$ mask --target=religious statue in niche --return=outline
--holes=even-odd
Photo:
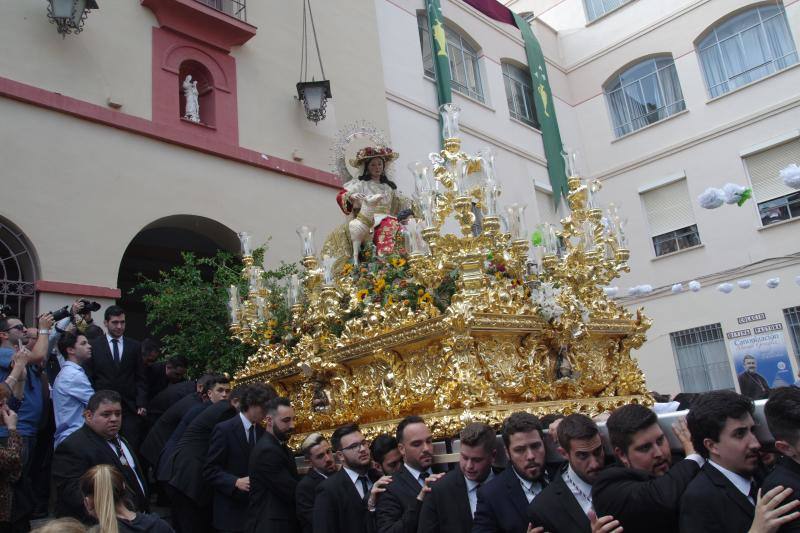
[[[362,245],[371,238],[378,255],[388,255],[394,253],[405,253],[403,239],[398,238],[402,233],[402,223],[412,215],[412,202],[398,191],[396,185],[387,175],[390,164],[400,155],[387,146],[380,134],[366,128],[359,129],[340,140],[334,150],[337,160],[336,170],[345,182],[336,198],[338,206],[349,219],[327,237],[322,254],[337,258],[336,268],[352,258],[353,264],[358,264]]]
[[[185,100],[185,109],[184,118],[195,123],[200,123],[199,94],[197,87],[197,81],[192,79],[192,75],[187,75],[182,84]]]

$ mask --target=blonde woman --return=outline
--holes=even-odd
[[[102,464],[91,468],[80,478],[80,488],[84,498],[84,504],[89,515],[97,519],[99,523],[99,530],[103,533],[131,533],[135,532],[164,533],[174,533],[173,529],[157,515],[132,511],[129,503],[123,475],[113,466]]]

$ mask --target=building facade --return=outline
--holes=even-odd
[[[438,147],[437,103],[424,0],[353,0],[313,3],[321,51],[333,94],[326,119],[314,126],[294,97],[299,66],[302,2],[248,2],[246,20],[230,16],[232,1],[144,0],[102,5],[88,16],[84,33],[62,39],[47,22],[42,6],[25,3],[4,6],[0,41],[7,52],[0,60],[0,128],[4,194],[0,204],[0,241],[8,250],[5,295],[29,313],[59,306],[82,294],[106,303],[125,298],[136,271],[150,272],[175,259],[177,249],[237,249],[236,231],[250,231],[260,243],[270,234],[270,262],[296,260],[299,253],[294,227],[313,223],[323,235],[342,219],[332,200],[339,182],[330,172],[329,148],[341,128],[362,118],[386,131],[399,156],[393,176],[403,191],[414,189],[405,167]],[[643,307],[653,321],[646,345],[636,354],[652,389],[672,393],[736,387],[744,354],[753,353],[772,383],[794,380],[800,355],[800,244],[800,193],[783,185],[776,173],[790,163],[800,163],[798,36],[800,32],[800,2],[729,0],[504,0],[505,5],[528,18],[543,50],[564,145],[578,152],[579,171],[602,182],[601,202],[618,204],[626,216],[632,270],[618,281],[621,302],[633,308]],[[516,28],[491,20],[461,0],[442,0],[455,101],[462,107],[463,146],[468,153],[493,146],[505,203],[526,202],[528,226],[556,219],[522,40]],[[743,204],[702,210],[696,199],[704,190],[730,182],[753,188],[753,199]],[[214,114],[199,125],[183,120],[180,81],[192,73],[202,89],[200,107]],[[628,287],[651,285],[648,294],[627,296]],[[699,292],[688,290],[690,280],[701,283]],[[729,282],[729,294],[717,289]]]

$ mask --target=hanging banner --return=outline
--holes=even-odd
[[[445,27],[439,0],[426,0],[426,10],[431,41],[431,51],[436,79],[437,99],[439,106],[451,102],[452,91],[451,86],[451,76],[449,59],[447,51]],[[440,135],[439,136],[442,148],[444,140],[442,133],[442,118],[439,114]]]
[[[524,19],[496,0],[462,0],[488,17],[503,23],[515,26],[520,30],[524,45],[532,84],[536,115],[541,128],[543,145],[554,202],[557,209],[562,196],[566,197],[568,190],[565,164],[562,154],[563,147],[557,120],[544,56],[541,47],[530,26]]]
[[[794,378],[783,331],[772,331],[750,337],[733,339],[729,341],[730,351],[735,367],[740,386],[740,390],[745,388],[758,389],[762,379],[770,389],[794,384]]]

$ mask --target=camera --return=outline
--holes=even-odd
[[[80,299],[79,301],[83,303],[83,307],[80,313],[95,312],[99,310],[101,306],[98,302],[94,301],[90,301],[86,299]],[[61,308],[51,312],[53,319],[57,322],[69,316],[70,316],[70,306],[65,306]]]
[[[0,318],[5,318],[13,314],[13,310],[11,306],[7,305],[4,305],[0,306]]]

